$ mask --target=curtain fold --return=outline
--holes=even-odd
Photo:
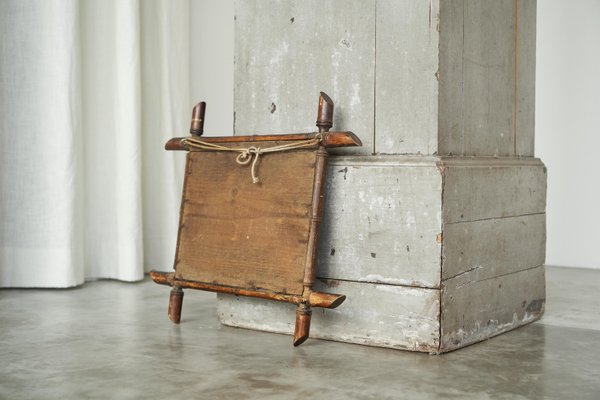
[[[85,279],[109,278],[131,281],[142,279],[145,264],[169,270],[172,262],[183,161],[161,149],[167,138],[184,133],[190,107],[189,88],[189,2],[185,0],[172,2],[127,0],[102,1],[98,0],[3,0],[0,4],[0,174],[0,287],[68,287],[83,283]]]
[[[143,117],[142,121],[144,162],[143,163],[143,187],[144,254],[146,271],[152,269],[171,270],[173,266],[179,220],[179,213],[184,171],[185,155],[180,152],[164,151],[164,145],[168,139],[177,136],[185,136],[189,134],[189,124],[192,106],[199,100],[191,101],[191,83],[190,60],[191,48],[190,25],[190,5],[188,1],[178,1],[144,0],[142,11],[142,75],[144,84],[142,88]]]

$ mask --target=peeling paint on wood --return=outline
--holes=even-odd
[[[464,274],[452,279],[443,282],[442,297],[442,322],[441,351],[445,352],[480,341],[534,321],[542,317],[545,303],[545,286],[544,267],[540,266],[491,279],[477,279],[476,275],[470,274]]]
[[[441,189],[442,179],[434,160],[422,159],[405,166],[398,166],[399,158],[395,157],[353,163],[355,159],[347,158],[343,160],[332,158],[328,172],[327,195],[319,245],[317,277],[424,287],[439,287],[439,268],[441,245],[438,241],[438,236],[441,232]]]
[[[321,91],[327,92],[335,102],[334,126],[336,130],[352,130],[359,133],[364,146],[343,153],[372,154],[374,147],[374,79],[375,47],[375,0],[350,0],[346,1],[326,0],[309,0],[298,2],[283,2],[236,0],[235,5],[236,21],[234,96],[235,121],[234,131],[235,135],[283,132],[310,132],[316,129],[309,122],[316,111],[311,100]]]
[[[540,316],[544,297],[543,278],[528,271],[544,262],[545,224],[544,195],[532,195],[536,188],[545,188],[545,172],[540,160],[450,159],[446,158],[397,156],[357,157],[331,157],[328,194],[318,257],[318,276],[325,279],[320,283],[347,295],[347,301],[325,320],[317,337],[349,342],[430,352],[445,352],[486,338],[529,322]],[[447,343],[436,350],[421,328],[415,336],[404,324],[396,325],[396,330],[378,321],[388,321],[389,304],[394,303],[402,317],[415,317],[414,297],[431,297],[440,285],[439,277],[445,294],[450,293],[442,307],[456,303],[454,292],[461,300],[458,310],[465,306],[465,318],[480,318],[459,329],[442,315],[440,325],[449,327]],[[224,324],[284,333],[292,330],[293,322],[277,322],[287,311],[278,304],[264,304],[252,299],[219,296],[219,314]],[[497,292],[517,294],[524,290],[533,296],[525,306],[535,300],[528,313],[518,314],[514,321],[498,310],[504,300],[511,308],[513,299]],[[418,219],[407,221],[407,211],[420,212]],[[442,199],[446,222],[441,222]],[[396,204],[392,209],[386,201],[386,196]],[[515,275],[529,282],[506,278]],[[477,302],[479,308],[470,307],[470,301]],[[447,318],[458,318],[457,314],[447,314]],[[455,222],[451,216],[464,216]],[[485,299],[486,290],[490,295],[490,302]],[[537,209],[533,214],[518,214]],[[442,179],[445,187],[442,198]]]
[[[335,127],[339,130],[352,130],[360,136],[365,146],[352,150],[359,154],[439,154],[493,156],[533,155],[533,120],[535,68],[535,1],[522,0],[517,11],[515,0],[499,0],[487,3],[476,0],[437,1],[341,0],[286,2],[237,0],[236,4],[235,89],[235,134],[271,133],[275,131],[311,131],[314,127],[306,123],[306,116],[315,113],[307,100],[323,89],[331,94],[336,104]]]
[[[416,351],[437,352],[439,333],[439,290],[338,281],[337,290],[348,295],[343,307],[313,313],[311,324],[311,337],[345,342]],[[258,299],[248,298],[243,299],[228,295],[218,294],[218,318],[225,325],[289,334],[293,333],[294,320],[288,304],[262,301]],[[326,285],[322,282],[317,282],[315,288],[320,291]]]

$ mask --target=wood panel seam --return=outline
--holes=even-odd
[[[527,213],[523,214],[506,216],[498,216],[486,218],[477,219],[461,221],[445,222],[444,221],[444,225],[448,225],[459,224],[475,222],[504,219],[514,218],[518,218],[528,216],[544,215],[546,214],[545,210],[544,212]]]
[[[513,116],[513,153],[516,157],[517,153],[517,123],[518,83],[518,13],[519,1],[515,0],[515,39],[514,62],[514,93]]]
[[[431,159],[426,160],[409,160],[411,161],[394,160],[336,160],[329,163],[330,166],[341,166],[362,167],[366,167],[370,166],[378,168],[395,168],[399,167],[418,168],[434,168],[439,160]],[[363,155],[358,157],[364,157]]]
[[[441,217],[440,226],[442,238],[440,248],[439,281],[438,279],[440,290],[438,296],[438,318],[439,322],[438,331],[438,347],[437,352],[442,352],[443,319],[443,311],[442,300],[444,287],[442,286],[444,269],[443,268],[445,259],[444,254],[444,242],[443,237],[446,222]],[[444,193],[446,180],[445,167],[442,160],[437,166],[440,171],[441,176],[440,205],[440,215],[444,216]]]
[[[456,289],[466,285],[474,283],[478,283],[503,277],[524,272],[527,271],[542,267],[544,267],[544,263],[540,265],[537,265],[532,267],[528,267],[507,273],[497,275],[478,280],[469,280],[469,281],[457,286]],[[442,280],[442,284],[449,281],[468,273],[478,268],[474,268],[463,272],[451,277]],[[442,289],[443,291],[443,284]]]
[[[376,139],[376,125],[377,117],[376,119],[377,105],[377,94],[376,96],[377,80],[377,0],[375,0],[374,5],[374,53],[373,64],[374,68],[373,81],[373,134],[373,140],[372,155],[377,154]]]
[[[464,91],[465,79],[464,75],[465,47],[465,3],[463,0],[462,5],[462,39],[461,52],[462,54],[461,71],[461,127],[460,144],[461,154],[466,154],[465,143],[465,104]]]
[[[317,280],[326,281],[336,281],[353,283],[362,284],[368,284],[388,286],[397,287],[401,287],[417,289],[440,290],[440,286],[424,286],[395,283],[379,282],[373,281],[359,280],[336,278],[316,277]]]
[[[474,167],[480,168],[485,167],[492,167],[496,168],[501,167],[528,166],[536,166],[543,167],[544,165],[540,158],[534,157],[521,157],[517,156],[515,157],[509,156],[505,157],[487,156],[478,156],[474,157],[442,157],[440,161],[449,167],[461,167],[459,168]]]

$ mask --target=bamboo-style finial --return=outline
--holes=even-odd
[[[330,97],[324,92],[320,92],[317,118],[316,125],[319,129],[319,132],[328,132],[333,124],[333,120],[334,104]]]
[[[310,308],[307,304],[300,304],[297,309],[296,314],[296,319],[293,343],[294,347],[298,346],[307,340],[309,336],[311,318],[312,312]]]
[[[192,112],[192,116],[190,128],[190,134],[193,136],[202,136],[203,132],[204,123],[206,106],[206,102],[198,102],[194,107]]]

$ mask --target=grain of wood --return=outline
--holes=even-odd
[[[236,154],[219,152],[192,152],[188,154],[189,159],[185,184],[177,258],[175,266],[177,278],[251,289],[265,289],[283,293],[301,294],[310,224],[314,171],[316,156],[314,151],[297,151],[282,153],[275,153],[262,156],[258,168],[261,184],[252,183],[249,167],[239,166],[235,160]]]

